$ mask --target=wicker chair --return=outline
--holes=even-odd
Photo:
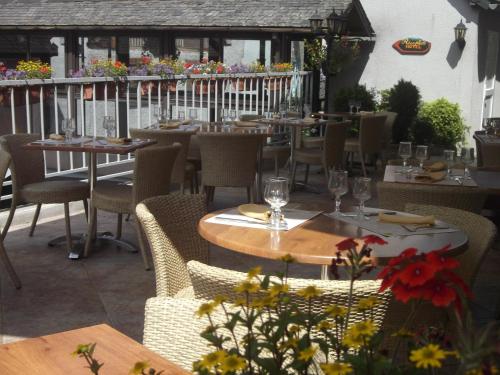
[[[136,206],[136,215],[148,240],[153,257],[155,271],[157,296],[170,297],[177,295],[193,295],[191,282],[186,265],[188,261],[193,260],[208,263],[209,256],[208,243],[200,237],[197,231],[197,225],[199,221],[207,212],[205,199],[204,195],[191,195],[185,196],[177,194],[153,197],[145,200]]]
[[[187,266],[193,283],[195,298],[170,298],[160,297],[149,299],[146,304],[144,334],[143,342],[145,346],[170,360],[187,369],[191,369],[192,362],[199,359],[201,355],[208,353],[207,342],[199,338],[200,333],[205,329],[208,323],[204,318],[200,319],[194,318],[195,312],[203,301],[211,299],[218,295],[224,295],[234,299],[234,287],[240,282],[246,279],[246,274],[210,266],[194,261],[190,261]],[[330,281],[297,279],[289,278],[288,282],[293,301],[306,308],[305,300],[296,296],[296,291],[310,285],[315,285],[323,290],[324,294],[316,300],[313,306],[314,313],[321,311],[328,305],[335,304],[346,305],[349,292],[349,281]],[[360,299],[370,296],[377,296],[382,302],[374,309],[374,321],[380,327],[383,321],[390,298],[390,293],[379,294],[380,281],[356,281],[354,289],[354,304]],[[363,314],[352,309],[351,322],[363,320]],[[216,322],[223,322],[222,314],[216,313],[212,316]]]
[[[172,172],[171,182],[180,185],[180,191],[184,193],[184,186],[185,182],[189,182],[191,195],[192,194],[198,191],[198,181],[196,169],[194,164],[186,161],[191,137],[197,132],[193,131],[178,131],[150,129],[130,129],[131,137],[143,139],[153,139],[157,141],[157,144],[153,146],[167,146],[177,142],[181,144],[182,147],[176,159]]]
[[[400,211],[404,211],[406,203],[425,204],[455,208],[476,213],[480,213],[487,196],[487,191],[480,188],[457,186],[438,186],[425,184],[384,182],[377,182],[378,204],[381,208]]]
[[[297,166],[297,163],[302,163],[306,164],[305,181],[307,185],[310,165],[319,165],[323,167],[326,179],[326,184],[328,184],[329,174],[329,169],[332,168],[342,167],[344,155],[344,146],[348,127],[350,123],[349,121],[345,122],[332,122],[328,124],[326,128],[323,146],[319,149],[311,148],[297,149],[295,152],[294,164],[292,167],[292,186],[295,182],[295,178]]]
[[[200,147],[202,166],[202,182],[209,201],[213,201],[215,188],[218,187],[247,187],[247,199],[253,202],[255,177],[257,170],[257,157],[259,150],[262,146],[262,135],[258,134],[205,133],[200,133],[198,136]]]
[[[21,283],[13,267],[7,254],[3,243],[3,239],[0,236],[0,259],[4,265],[12,281],[17,289],[21,288]],[[0,148],[0,198],[2,193],[3,182],[11,160],[10,155],[6,152]]]
[[[478,138],[475,138],[476,143],[478,167],[500,167],[500,147],[498,147],[498,144],[490,144],[479,141]],[[475,132],[480,134],[485,132]],[[500,118],[499,121],[500,124]]]
[[[359,138],[350,138],[345,141],[345,151],[350,154],[352,159],[353,154],[358,153],[361,163],[363,174],[366,178],[367,173],[366,172],[365,159],[366,155],[380,155],[383,149],[384,139],[384,129],[387,116],[384,114],[378,114],[374,115],[367,115],[361,117],[359,134]]]
[[[85,246],[85,256],[89,255],[92,242],[95,235],[97,224],[97,209],[118,214],[117,232],[115,240],[120,240],[121,235],[122,215],[134,213],[136,204],[147,198],[168,193],[170,184],[171,174],[176,158],[182,146],[177,143],[170,146],[149,147],[135,151],[135,157],[133,179],[133,186],[106,181],[96,185],[92,194],[91,205],[91,212],[87,240]],[[140,249],[146,270],[150,269],[142,233],[138,222],[136,220],[136,228],[138,236]]]
[[[2,233],[2,240],[6,236],[14,215],[16,208],[21,202],[32,203],[37,205],[35,213],[30,230],[30,236],[33,235],[42,204],[64,203],[66,238],[66,245],[69,252],[72,248],[72,241],[69,210],[69,203],[75,201],[82,201],[87,213],[87,201],[90,193],[88,184],[77,180],[45,180],[44,156],[43,151],[23,150],[22,146],[30,142],[40,139],[40,134],[11,134],[0,137],[0,147],[12,158],[10,167],[12,175],[13,189],[11,208],[9,215]]]

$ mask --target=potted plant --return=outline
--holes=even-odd
[[[127,66],[120,61],[104,60],[92,59],[90,63],[79,70],[71,73],[72,78],[91,77],[111,77],[115,78],[115,82],[107,82],[108,94],[108,98],[112,97],[118,84],[121,94],[123,89],[118,83],[120,77],[121,78],[127,76],[128,70]],[[90,84],[88,85],[84,85],[84,100],[92,100],[95,95],[96,100],[103,100],[105,95],[104,94],[106,84],[102,83],[95,83],[94,85]],[[95,84],[95,94],[93,89]]]

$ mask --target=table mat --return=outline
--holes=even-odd
[[[411,173],[408,179],[408,175],[397,171],[401,169],[401,166],[386,166],[384,177],[384,182],[391,182],[413,184],[421,184],[437,186],[457,186],[474,187],[478,187],[478,184],[472,179],[463,180],[463,169],[452,169],[452,177],[457,177],[450,179],[445,179],[437,182],[421,181],[415,180],[415,175],[419,173]]]

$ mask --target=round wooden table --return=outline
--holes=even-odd
[[[359,238],[373,233],[369,231],[322,214],[289,231],[275,231],[205,222],[206,219],[229,210],[229,209],[211,213],[203,217],[198,224],[198,230],[201,236],[211,243],[227,249],[254,256],[271,259],[276,259],[288,253],[300,263],[321,265],[321,279],[328,279],[328,268],[336,254],[336,244],[347,238]],[[385,245],[370,245],[373,250],[371,256],[375,264],[382,265],[392,258],[396,257],[404,250],[411,247],[415,247],[422,252],[428,252],[450,244],[449,255],[457,255],[465,250],[468,240],[467,236],[463,231],[392,237],[381,237],[389,243]]]

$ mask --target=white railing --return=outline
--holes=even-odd
[[[84,136],[97,136],[104,135],[104,130],[101,124],[103,115],[111,115],[115,116],[119,136],[129,136],[129,128],[144,128],[156,121],[155,112],[158,107],[169,109],[170,117],[174,119],[179,118],[182,111],[187,119],[191,109],[197,110],[197,120],[212,121],[219,121],[222,109],[235,109],[238,115],[245,114],[260,114],[277,110],[279,104],[289,96],[293,72],[277,73],[257,73],[175,76],[170,79],[164,79],[159,76],[131,76],[118,79],[107,77],[63,78],[0,81],[0,134],[17,133],[38,133],[44,138],[61,131],[61,119],[71,117],[76,119],[76,134]],[[45,152],[47,177],[76,173],[87,169],[87,161],[82,153]],[[307,72],[300,72],[299,76],[298,95],[304,103],[311,103],[312,89],[312,76]],[[100,155],[98,167],[106,167],[127,163],[133,159],[131,155]],[[104,178],[129,173],[132,166],[124,166],[118,173],[115,168],[104,174]],[[7,194],[3,199],[10,198]]]

